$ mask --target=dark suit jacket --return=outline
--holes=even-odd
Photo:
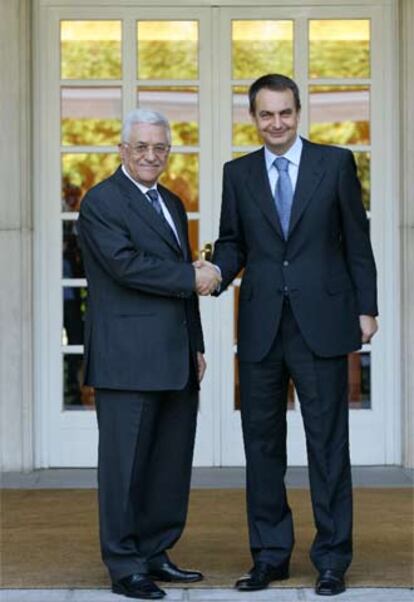
[[[225,289],[241,269],[245,268],[240,292],[238,349],[240,360],[259,361],[267,354],[276,335],[282,310],[284,291],[288,293],[293,311],[303,336],[314,353],[326,357],[345,354],[361,347],[361,337],[358,318],[360,314],[377,315],[376,288],[376,270],[369,238],[369,228],[361,198],[361,189],[352,152],[335,147],[315,144],[303,139],[303,147],[292,209],[288,238],[284,240],[267,174],[263,149],[229,162],[224,166],[223,195],[219,239],[216,243],[213,261],[221,268],[223,279],[221,291]]]
[[[88,306],[85,329],[85,383],[100,388],[149,391],[156,390],[178,390],[184,388],[189,378],[189,356],[196,362],[196,351],[204,351],[203,339],[195,287],[195,278],[188,238],[186,213],[180,199],[161,185],[159,189],[175,223],[182,245],[181,249],[170,229],[138,189],[119,169],[110,177],[91,189],[86,195],[81,205],[79,220],[79,231],[88,283]]]

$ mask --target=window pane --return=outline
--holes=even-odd
[[[194,153],[172,153],[169,158],[168,166],[166,170],[162,175],[160,179],[161,183],[179,196],[184,203],[188,212],[198,212],[199,186],[199,165],[198,154]]]
[[[198,22],[194,21],[140,21],[137,23],[138,73],[138,79],[198,79]]]
[[[190,245],[192,252],[192,256],[194,260],[199,257],[199,220],[189,220],[188,224]]]
[[[121,21],[102,21],[61,21],[61,79],[121,79],[122,75],[121,60]]]
[[[309,20],[309,73],[311,78],[345,78],[349,77],[360,78],[370,78],[370,20]]]
[[[63,313],[64,319],[62,335],[62,345],[83,345],[84,323],[86,309],[87,295],[87,288],[83,287],[77,287],[63,286]]]
[[[349,399],[349,407],[352,409],[367,409],[371,408],[371,358],[369,352],[363,352],[359,353],[353,353],[348,356]]]
[[[194,87],[140,87],[137,92],[137,105],[142,108],[152,109],[160,112],[166,116],[169,120],[172,132],[172,144],[177,146],[180,145],[197,145],[199,140],[198,125],[198,88]]]
[[[233,20],[232,25],[232,79],[254,79],[266,73],[281,73],[288,76],[293,76],[293,21],[259,20]]]
[[[309,135],[311,140],[318,143],[337,144],[343,145],[350,144],[370,144],[370,100],[369,87],[363,86],[311,86],[309,95],[310,103],[310,130]]]
[[[116,170],[120,163],[119,155],[116,153],[66,153],[62,155],[62,211],[78,211],[82,197],[93,186],[108,177]]]
[[[370,210],[370,152],[354,152],[354,155],[357,165],[358,176],[360,180],[362,188],[362,197],[365,209],[368,211]]]
[[[122,103],[121,88],[104,88],[96,87],[92,88],[82,87],[63,87],[61,93],[62,133],[62,145],[116,145],[120,140],[122,112]]]
[[[236,354],[234,357],[234,409],[236,410],[240,410],[241,406],[240,395],[240,388],[239,369],[238,360]]]
[[[63,278],[85,278],[85,274],[81,250],[80,248],[76,222],[69,220],[65,220],[63,223],[63,232],[62,275]]]
[[[234,300],[234,322],[233,327],[234,325],[233,336],[233,345],[237,345],[238,324],[239,310],[240,288],[240,286],[236,285],[233,286]]]
[[[233,146],[254,146],[262,144],[261,140],[253,123],[250,116],[247,92],[248,94],[248,87],[235,86],[233,89]]]
[[[64,406],[64,410],[79,410],[81,409],[92,410],[95,405],[94,388],[82,385],[83,379],[83,356],[80,354],[65,354],[63,357]]]

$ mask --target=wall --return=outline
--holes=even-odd
[[[1,98],[0,111],[0,180],[1,184],[0,203],[0,330],[1,336],[0,359],[0,463],[3,470],[29,470],[33,464],[32,409],[33,394],[32,381],[32,201],[30,169],[31,129],[31,88],[30,83],[31,61],[30,43],[31,37],[30,0],[0,0],[0,38],[1,42],[0,63]]]
[[[414,121],[412,111],[414,100],[414,0],[400,0],[400,50],[401,136],[401,220],[400,224],[402,265],[401,292],[402,305],[401,309],[402,337],[402,398],[403,418],[402,422],[404,431],[402,435],[403,447],[403,465],[414,469]]]

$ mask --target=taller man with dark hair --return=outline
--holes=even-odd
[[[238,351],[241,394],[241,414],[247,466],[247,500],[250,543],[254,565],[248,576],[237,581],[236,588],[245,591],[265,588],[272,580],[288,579],[290,558],[294,543],[293,523],[284,482],[286,467],[286,414],[288,381],[292,378],[299,397],[306,435],[312,502],[317,533],[311,549],[311,558],[319,573],[315,591],[322,595],[333,595],[345,590],[344,575],[352,559],[352,492],[348,434],[347,355],[369,341],[377,330],[376,271],[354,158],[349,150],[311,143],[297,135],[301,107],[298,88],[294,81],[281,75],[266,75],[254,82],[249,91],[251,115],[265,148],[229,162],[224,167],[223,196],[219,238],[215,245],[213,261],[222,272],[222,292],[244,267],[240,293]]]
[[[123,125],[120,153],[122,164],[113,175],[90,190],[85,197],[80,208],[79,229],[88,284],[88,309],[85,328],[85,382],[95,388],[99,435],[98,480],[101,553],[111,578],[113,591],[131,598],[160,599],[166,594],[153,582],[157,580],[185,583],[202,580],[201,572],[179,569],[169,560],[168,551],[180,537],[186,520],[198,403],[198,390],[205,368],[203,338],[196,291],[218,286],[217,272],[212,268],[196,270],[192,264],[186,214],[183,204],[176,195],[157,182],[166,167],[171,143],[169,123],[160,113],[137,109],[128,114]]]

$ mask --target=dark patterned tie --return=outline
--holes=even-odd
[[[287,239],[293,198],[293,192],[292,185],[288,171],[289,164],[289,160],[284,157],[279,157],[274,160],[274,164],[279,173],[275,191],[275,202],[285,239]]]
[[[181,246],[173,229],[168,221],[165,216],[163,212],[159,198],[159,195],[157,190],[153,188],[147,191],[146,194],[150,201],[152,206],[158,214],[167,228],[168,228],[169,232],[173,234],[175,241]]]
[[[150,200],[151,204],[158,214],[166,221],[164,216],[160,202],[158,193],[156,189],[151,189],[146,192],[146,194]]]

